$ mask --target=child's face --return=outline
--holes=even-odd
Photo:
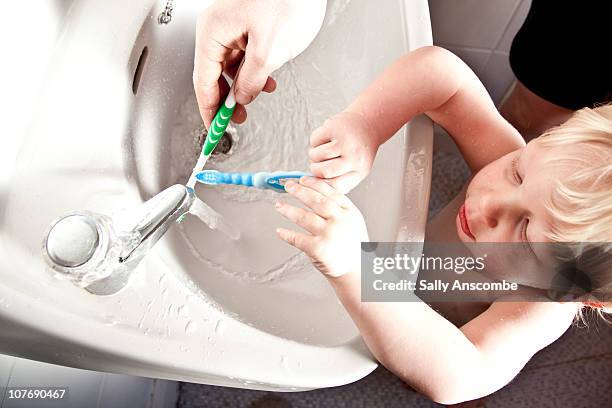
[[[569,166],[556,166],[550,160],[561,155],[566,147],[543,148],[536,139],[524,147],[508,154],[489,164],[477,173],[468,186],[465,203],[461,208],[456,218],[456,225],[459,238],[464,242],[547,242],[546,232],[550,231],[552,220],[545,207],[545,202],[551,198],[556,182],[571,173]]]
[[[569,165],[557,166],[549,160],[560,157],[567,157],[566,147],[543,148],[536,139],[524,147],[508,154],[489,164],[477,173],[468,186],[466,193],[466,200],[456,217],[457,233],[461,241],[467,244],[475,242],[496,243],[500,242],[525,243],[519,247],[513,246],[498,247],[499,253],[489,253],[487,264],[487,272],[497,278],[506,278],[525,285],[542,288],[548,288],[554,276],[542,271],[553,270],[540,265],[546,265],[551,261],[549,249],[546,245],[534,245],[533,243],[550,242],[546,234],[551,228],[553,221],[545,206],[546,201],[550,200],[557,181],[568,176],[572,170]],[[521,268],[507,268],[507,264],[518,266],[520,263]],[[490,246],[478,250],[491,250]]]

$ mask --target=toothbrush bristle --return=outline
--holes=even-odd
[[[218,172],[204,171],[197,174],[196,177],[199,181],[205,184],[209,184],[213,185],[218,184]]]

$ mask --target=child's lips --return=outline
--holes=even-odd
[[[465,234],[472,239],[475,240],[475,237],[471,231],[468,222],[467,217],[467,213],[465,204],[463,204],[460,209],[459,212],[459,216],[461,228],[464,233]]]

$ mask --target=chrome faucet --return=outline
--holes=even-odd
[[[180,221],[181,217],[188,212],[194,202],[195,194],[193,189],[177,184],[166,189],[144,203],[135,216],[135,222],[130,222],[127,227],[118,228],[115,222],[108,216],[91,212],[83,211],[66,214],[54,222],[48,230],[43,243],[43,255],[48,265],[61,277],[65,278],[95,294],[108,295],[116,293],[127,284],[130,274],[153,246],[175,222]]]

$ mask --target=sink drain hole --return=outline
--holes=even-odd
[[[222,136],[219,141],[215,149],[213,150],[212,155],[225,154],[229,153],[233,145],[234,141],[232,135],[227,130]],[[200,147],[201,149],[207,136],[207,131],[208,130],[204,129],[200,137]]]

